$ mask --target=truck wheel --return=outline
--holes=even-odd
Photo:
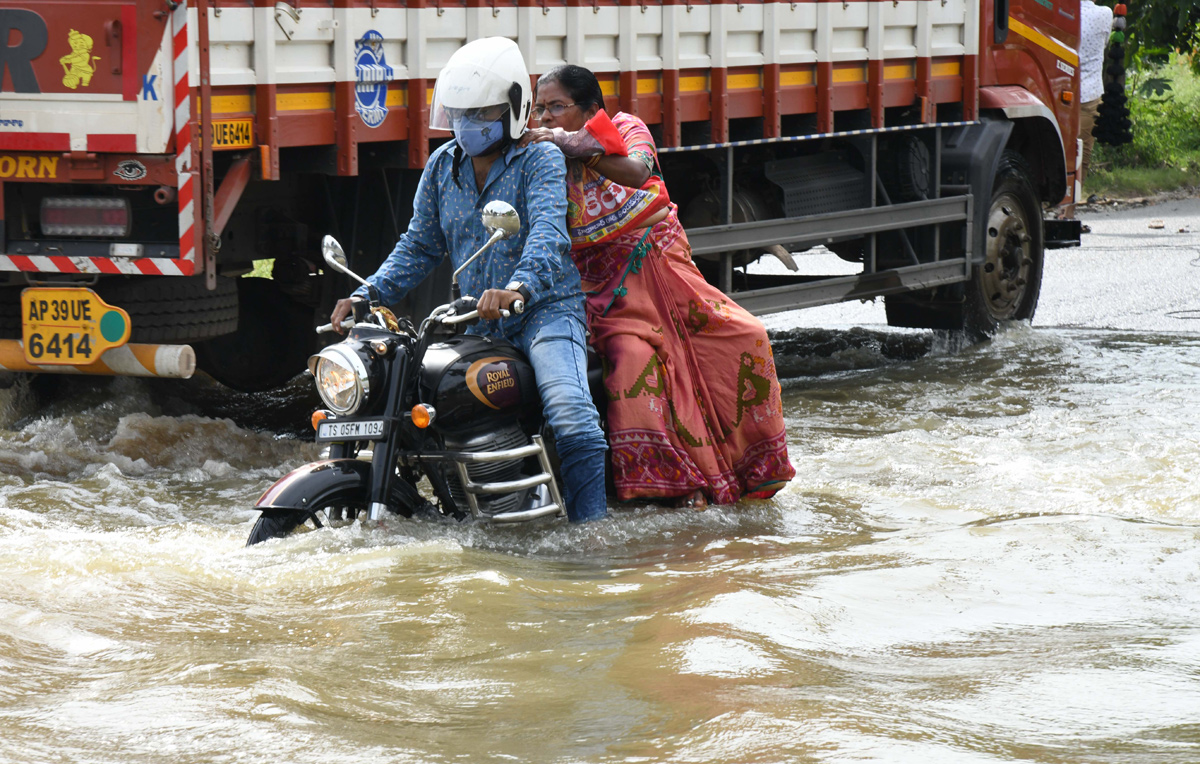
[[[976,251],[982,253],[982,260],[972,268],[972,278],[966,283],[884,297],[888,325],[967,332],[975,340],[981,340],[995,333],[1001,322],[1032,319],[1038,302],[1044,262],[1044,237],[1040,205],[1023,158],[1016,152],[1004,151],[999,162],[985,224],[977,239]]]
[[[1040,205],[1023,158],[1017,152],[1005,151],[1000,160],[983,235],[983,262],[974,268],[972,279],[966,284],[964,306],[964,329],[975,335],[992,335],[1001,322],[1032,319],[1039,297],[1044,261],[1044,236]]]
[[[132,327],[130,343],[184,343],[197,341],[229,333],[236,329],[238,318],[237,286],[233,278],[218,277],[216,290],[208,290],[203,277],[135,277],[124,279],[103,279],[94,289],[107,303],[123,308],[129,315]]]
[[[0,338],[7,339],[20,339],[22,335],[22,320],[20,308],[20,301],[21,287],[5,287],[0,289]]]
[[[198,367],[222,384],[241,392],[258,392],[281,387],[296,375],[304,371],[307,358],[316,348],[311,309],[297,303],[281,291],[272,280],[260,278],[236,279],[239,305],[239,316],[235,332],[194,344]]]
[[[216,289],[209,292],[202,277],[117,277],[102,279],[93,289],[108,303],[126,310],[132,323],[130,343],[189,343],[236,331],[238,319],[238,297],[235,279],[218,277]],[[20,308],[21,287],[6,287],[0,290],[0,338],[19,339],[22,335]]]

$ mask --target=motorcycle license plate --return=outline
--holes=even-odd
[[[384,438],[385,428],[383,419],[364,419],[352,421],[324,420],[319,423],[316,440],[322,441],[378,440]]]

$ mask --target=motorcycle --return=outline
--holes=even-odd
[[[373,286],[349,269],[343,250],[333,237],[325,236],[321,249],[326,264],[368,287],[368,301],[355,303],[354,315],[343,324],[349,335],[312,356],[307,364],[325,408],[312,414],[317,443],[328,444],[328,457],[296,469],[270,486],[254,505],[260,513],[246,545],[289,535],[303,526],[352,521],[361,516],[376,522],[389,513],[405,516],[431,511],[464,521],[467,517],[490,523],[513,523],[566,515],[555,471],[552,435],[545,426],[533,368],[517,347],[503,341],[461,331],[479,320],[475,297],[460,297],[457,275],[499,239],[512,237],[521,229],[519,215],[509,204],[492,201],[481,214],[490,239],[452,275],[452,301],[435,309],[417,327],[383,307]],[[427,480],[434,502],[419,490],[421,482]],[[525,306],[518,300],[510,308],[519,314]],[[318,332],[334,331],[331,323],[317,328]]]

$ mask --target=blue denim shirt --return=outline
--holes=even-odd
[[[510,339],[570,314],[584,321],[584,300],[579,273],[569,255],[570,243],[566,230],[565,160],[559,148],[545,141],[522,148],[510,145],[493,164],[482,192],[478,192],[470,156],[460,162],[457,183],[453,178],[454,140],[439,147],[428,160],[415,195],[413,215],[408,228],[378,271],[367,280],[379,290],[382,303],[395,304],[424,278],[448,254],[456,270],[490,238],[479,217],[485,204],[495,199],[511,203],[521,217],[521,231],[516,237],[500,240],[458,276],[462,294],[478,297],[488,288],[502,288],[514,279],[525,284],[532,295],[523,313],[494,321],[481,321],[471,332]],[[368,289],[361,285],[353,294],[365,298]]]

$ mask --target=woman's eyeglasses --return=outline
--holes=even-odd
[[[544,113],[548,112],[554,117],[559,117],[570,107],[577,106],[573,103],[556,103],[545,106],[535,106],[532,111],[532,116],[536,119],[540,119]]]

